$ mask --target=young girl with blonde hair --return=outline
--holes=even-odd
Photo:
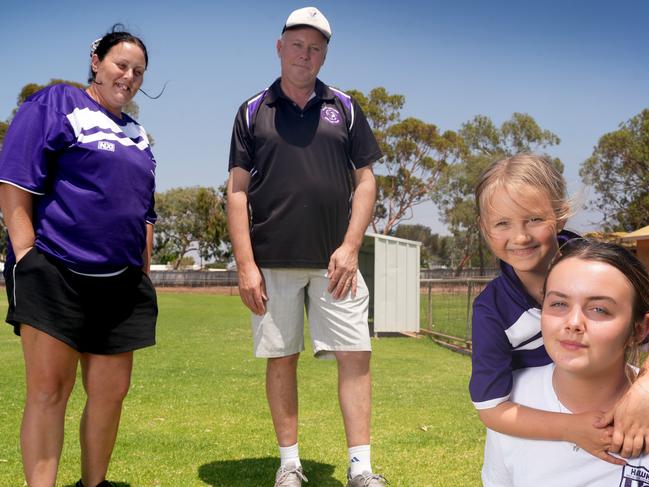
[[[606,461],[619,464],[623,462],[607,452],[621,451],[623,456],[638,456],[649,443],[644,437],[649,438],[649,386],[641,379],[607,412],[599,410],[585,411],[573,415],[544,412],[520,405],[511,400],[513,372],[519,369],[548,365],[551,361],[546,351],[541,333],[540,321],[543,287],[549,266],[562,244],[579,236],[563,229],[570,212],[564,179],[549,160],[535,154],[523,153],[493,163],[484,171],[476,188],[476,198],[479,210],[480,227],[487,243],[500,262],[501,274],[489,284],[474,302],[473,315],[471,398],[483,422],[488,428],[505,434],[527,438],[568,441]],[[614,427],[609,425],[615,417]]]

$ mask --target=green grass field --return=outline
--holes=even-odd
[[[242,487],[271,486],[278,463],[278,454],[264,392],[265,361],[252,358],[249,317],[238,297],[192,294],[159,294],[158,346],[137,352],[132,387],[125,404],[121,427],[108,477],[120,487],[182,487],[203,486]],[[391,486],[425,487],[430,486],[480,486],[479,476],[484,432],[467,395],[470,359],[432,344],[428,339],[384,338],[373,339],[373,469],[387,477]],[[311,487],[344,487],[347,459],[342,422],[337,402],[335,362],[314,360],[308,352],[302,358],[299,370],[300,392],[300,453]],[[8,325],[0,329],[0,392],[0,487],[24,486],[18,439],[24,392],[23,364],[19,342]],[[68,407],[66,438],[57,485],[69,487],[79,478],[77,430],[83,399],[79,380]],[[1,301],[0,310],[3,314],[7,302]]]

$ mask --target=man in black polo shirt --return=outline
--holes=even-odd
[[[334,356],[337,360],[339,375],[339,396],[349,450],[348,486],[385,486],[383,477],[373,474],[370,463],[370,345],[367,317],[369,294],[358,268],[358,253],[373,210],[376,188],[371,166],[382,154],[359,105],[345,93],[323,84],[317,77],[326,57],[331,31],[328,21],[317,8],[308,7],[291,12],[276,48],[281,62],[281,76],[270,87],[243,103],[236,116],[230,150],[228,193],[228,224],[238,270],[241,299],[252,312],[255,356],[267,358],[267,396],[280,450],[281,464],[276,476],[276,487],[299,486],[304,478],[299,458],[297,440],[297,365],[300,352],[304,350],[303,318],[305,306],[316,357]]]

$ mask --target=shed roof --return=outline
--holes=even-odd
[[[423,244],[419,241],[411,240],[397,237],[380,234],[369,232],[364,236],[380,240],[385,240],[399,242],[406,244],[416,245],[420,246]]]
[[[649,239],[649,225],[634,231],[627,234],[623,237],[623,240],[642,240]]]

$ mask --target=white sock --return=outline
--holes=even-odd
[[[349,457],[350,477],[352,478],[364,472],[372,472],[370,457],[370,444],[366,445],[359,445],[348,449]]]
[[[283,467],[288,463],[294,463],[296,467],[301,465],[299,454],[298,443],[294,444],[294,445],[286,447],[279,447],[280,455],[281,467]]]

